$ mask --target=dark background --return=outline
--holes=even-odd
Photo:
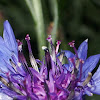
[[[68,43],[69,42],[73,40],[77,41],[76,42],[76,47],[77,49],[81,42],[88,38],[89,39],[89,43],[88,56],[93,55],[100,53],[100,0],[57,0],[58,6],[58,17],[59,15],[58,27],[56,35],[58,37],[55,39],[63,41],[62,42],[60,49],[69,49],[73,51],[72,48],[69,48]],[[16,38],[21,40],[23,43],[23,50],[25,53],[28,60],[28,53],[26,41],[24,39],[27,33],[30,34],[33,53],[36,59],[37,58],[39,57],[38,52],[38,44],[37,40],[36,35],[37,34],[34,28],[35,25],[28,7],[25,1],[26,0],[0,0],[0,35],[2,35],[3,31],[3,24],[4,20],[9,20],[10,23],[14,31]],[[53,16],[52,13],[53,12],[52,5],[50,5],[50,1],[48,0],[41,0],[42,4],[43,14],[45,26],[45,30],[46,38],[52,29]],[[92,100],[99,100],[100,96],[94,95],[96,96],[91,97],[87,97],[87,100],[89,99]]]

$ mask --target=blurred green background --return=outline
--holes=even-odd
[[[62,42],[61,46],[59,47],[62,49],[68,49],[72,50],[73,49],[68,46],[68,42],[75,40],[76,42],[76,47],[77,49],[81,42],[88,38],[89,39],[89,43],[88,56],[98,54],[96,53],[100,53],[100,27],[100,0],[0,0],[0,35],[2,35],[3,31],[3,24],[4,20],[9,20],[10,23],[14,31],[16,38],[16,39],[20,39],[23,43],[23,51],[24,51],[26,55],[25,55],[28,59],[28,53],[26,41],[24,39],[27,33],[30,34],[33,53],[33,56],[34,54],[35,58],[39,58],[41,59],[43,55],[43,50],[42,52],[41,46],[46,45],[48,45],[46,39],[49,34],[52,34],[53,42],[56,43],[56,40],[61,40]],[[100,96],[94,95],[96,96],[90,97],[86,97],[87,99],[94,100],[99,100]]]

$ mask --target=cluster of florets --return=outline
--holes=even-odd
[[[47,39],[50,44],[51,48],[51,50],[49,53],[49,49],[45,46],[42,47],[45,53],[45,57],[44,57],[41,62],[39,59],[35,59],[32,52],[30,42],[30,38],[28,34],[26,36],[25,40],[27,41],[29,53],[29,57],[31,65],[31,67],[29,66],[28,65],[23,53],[22,48],[22,44],[19,39],[16,41],[13,31],[8,21],[4,21],[4,30],[3,37],[4,38],[0,37],[0,85],[0,92],[5,94],[14,99],[21,100],[55,100],[53,99],[60,100],[82,100],[82,97],[86,94],[90,96],[92,96],[94,92],[96,94],[100,94],[100,81],[100,66],[93,76],[92,77],[92,72],[93,70],[96,66],[100,58],[100,54],[91,56],[87,59],[88,40],[87,39],[79,46],[78,51],[75,47],[75,41],[70,42],[69,45],[74,49],[75,53],[75,54],[70,51],[66,50],[62,50],[61,52],[58,52],[61,41],[57,41],[57,45],[55,49],[53,42],[52,44],[52,39],[50,34]],[[67,58],[67,63],[65,64],[62,63],[64,57]],[[2,98],[5,100],[6,96]]]

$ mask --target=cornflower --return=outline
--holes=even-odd
[[[15,100],[55,100],[53,99],[60,100],[82,100],[82,97],[86,94],[90,96],[92,96],[94,92],[96,94],[100,94],[99,92],[100,88],[99,86],[100,76],[99,72],[100,70],[100,66],[93,76],[92,77],[92,73],[91,73],[97,64],[100,58],[100,54],[88,57],[87,59],[87,51],[88,47],[87,44],[88,40],[86,40],[79,46],[78,51],[75,47],[75,41],[70,42],[69,45],[74,49],[75,53],[75,54],[70,51],[66,50],[62,50],[60,53],[58,52],[61,41],[57,41],[57,44],[55,49],[52,39],[50,34],[47,39],[50,44],[51,48],[51,51],[45,46],[42,47],[45,53],[45,55],[41,62],[39,59],[35,59],[32,52],[31,47],[29,34],[26,35],[25,39],[27,43],[29,52],[29,57],[31,65],[32,66],[28,66],[28,64],[24,56],[22,49],[22,43],[20,40],[16,40],[12,29],[7,19],[4,23],[4,28],[3,37],[4,38],[0,37],[0,85],[1,99],[3,100],[7,99],[10,100],[14,99]],[[66,59],[67,57],[68,63],[64,64],[63,65],[62,61],[65,55]]]

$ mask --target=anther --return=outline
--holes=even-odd
[[[75,53],[77,58],[78,58],[77,48],[76,50],[75,45],[75,41],[73,39],[73,41],[68,43],[69,46],[70,44],[70,47],[73,47]]]
[[[17,67],[10,58],[9,60],[10,62],[15,71],[17,72],[16,66]]]
[[[57,44],[56,49],[56,55],[58,53],[59,47],[61,43],[61,41],[59,39],[56,44]]]
[[[75,43],[74,39],[73,41],[68,43],[69,46],[70,44],[70,47],[74,47]]]
[[[87,85],[91,79],[92,77],[92,72],[91,74],[89,71],[88,76],[84,82],[83,81],[83,86]]]
[[[56,51],[54,45],[53,46],[51,35],[50,36],[49,34],[47,39],[51,46],[51,55],[52,59],[56,64]]]
[[[19,40],[17,40],[18,45],[18,49],[21,53],[22,49],[22,42]]]
[[[48,35],[47,41],[52,44],[52,40],[51,35]]]

